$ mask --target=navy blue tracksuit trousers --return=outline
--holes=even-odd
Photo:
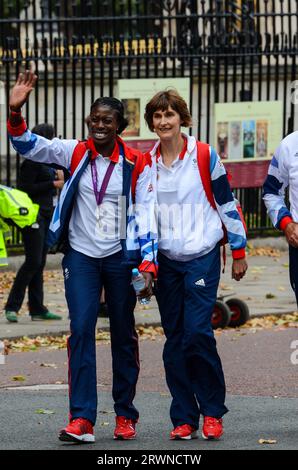
[[[113,378],[113,386],[112,391],[116,415],[137,420],[139,415],[133,403],[139,371],[138,338],[135,330],[134,313],[136,298],[134,290],[131,284],[131,269],[122,263],[123,256],[121,251],[113,255],[99,259],[90,257],[74,250],[70,249],[65,256],[62,264],[64,275],[66,298],[69,310],[71,334],[68,341],[70,414],[72,419],[80,417],[86,418],[95,424],[97,411],[96,347],[95,332],[101,290],[104,285],[110,320]]]
[[[296,297],[297,307],[298,305],[298,248],[293,247],[289,244],[289,265],[290,281],[291,285]]]
[[[167,383],[172,396],[170,415],[174,427],[184,424],[189,424],[198,429],[200,414],[207,416],[220,417],[228,411],[224,404],[225,398],[225,382],[221,362],[216,348],[216,344],[211,323],[211,318],[216,298],[220,275],[220,249],[217,245],[211,252],[204,256],[185,262],[174,261],[159,253],[158,257],[159,269],[157,285],[157,297],[162,323],[166,338],[163,356]]]

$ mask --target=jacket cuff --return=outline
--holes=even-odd
[[[288,216],[286,216],[282,218],[279,225],[280,229],[284,231],[288,224],[292,222],[293,222],[293,221],[292,217]]]
[[[158,270],[158,266],[156,265],[152,262],[145,260],[140,264],[138,269],[139,269],[140,272],[149,272],[153,274],[154,280],[157,276]]]
[[[12,113],[12,118],[8,119],[7,126],[8,132],[11,136],[15,137],[20,136],[25,133],[26,129],[27,131],[27,126],[25,121],[23,117],[19,114],[21,113]],[[16,125],[13,125],[13,114],[16,115],[18,115],[18,118],[22,120],[21,122]]]
[[[234,260],[237,259],[241,259],[245,258],[246,254],[245,252],[245,248],[241,248],[241,249],[232,250],[232,256]]]

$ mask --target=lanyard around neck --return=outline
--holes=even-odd
[[[94,192],[96,200],[98,207],[102,202],[110,179],[115,166],[115,162],[112,161],[111,160],[106,172],[101,186],[100,191],[98,191],[98,176],[97,172],[95,159],[91,161],[91,165],[92,179]]]

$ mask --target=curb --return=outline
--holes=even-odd
[[[52,333],[49,331],[45,333],[43,332],[39,334],[37,334],[19,335],[7,338],[5,337],[0,337],[0,341],[9,340],[7,341],[12,341],[20,339],[24,337],[31,339],[33,339],[37,337],[45,337],[50,336],[57,337],[61,337],[65,335],[69,335],[70,334],[70,330],[62,330],[58,332],[52,332]],[[150,323],[136,324],[136,328],[141,327],[146,327],[144,328],[153,327],[161,327],[161,323],[159,322],[157,323]],[[102,327],[96,328],[96,331],[105,332],[110,331],[110,329],[107,325]]]
[[[48,336],[59,337],[70,334],[70,330],[63,330],[58,332],[51,332],[49,331],[45,333],[35,334],[22,335],[18,335],[14,337],[4,338],[6,337],[0,337],[0,341],[6,340],[11,341],[17,340],[23,338],[24,336],[28,338],[33,339],[37,337],[46,337]],[[288,315],[293,314],[293,310],[288,312],[276,313],[267,313],[263,315],[257,315],[255,314],[250,316],[250,319],[254,319],[256,318],[260,319],[271,316],[280,317],[284,315]],[[136,328],[141,327],[147,327],[145,328],[154,327],[162,327],[161,322],[154,323],[140,323],[136,324]],[[105,332],[110,330],[109,326],[104,326],[102,327],[97,327],[95,331],[100,331]],[[242,327],[235,327],[234,331]]]
[[[61,267],[62,259],[64,255],[60,253],[56,253],[58,254],[48,254],[46,263],[45,270],[52,270],[61,269]],[[5,267],[1,268],[1,272],[5,272],[12,271],[16,272],[20,268],[24,261],[24,255],[19,255],[17,256],[11,256],[8,261],[9,265]]]

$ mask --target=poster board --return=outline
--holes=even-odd
[[[220,157],[230,162],[234,161],[243,162],[245,161],[270,159],[282,139],[282,122],[283,110],[281,101],[263,101],[259,102],[215,103],[215,146]]]
[[[156,135],[150,131],[144,119],[145,106],[154,95],[157,92],[170,88],[175,88],[184,99],[189,107],[190,91],[190,78],[170,78],[129,79],[118,79],[118,91],[117,96],[124,103],[125,115],[129,122],[129,125],[121,135],[126,140],[146,140],[156,138]],[[184,133],[188,134],[188,129],[183,129]]]

